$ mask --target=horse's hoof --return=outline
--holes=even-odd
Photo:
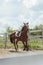
[[[25,49],[22,50],[25,51]]]
[[[30,50],[28,49],[27,47],[26,51]]]
[[[16,51],[17,53],[17,50]]]
[[[28,50],[29,49],[25,50],[28,51]]]

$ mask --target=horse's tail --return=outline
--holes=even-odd
[[[10,37],[10,42],[13,43],[13,39],[11,34]]]
[[[14,33],[10,34],[9,38],[10,36],[10,42],[13,43],[15,35],[16,32],[15,31]]]

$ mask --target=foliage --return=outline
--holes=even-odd
[[[35,30],[39,30],[43,28],[43,25],[41,23],[40,25],[36,25],[33,29]]]
[[[35,49],[40,48],[38,49],[43,49],[43,41],[42,40],[38,40],[38,41],[34,39],[30,39],[32,40],[28,41],[28,44],[30,48],[34,48]],[[8,42],[7,41],[7,45],[6,43],[7,48],[14,48],[14,45],[12,43]],[[19,48],[23,48],[23,46],[22,42],[18,42],[18,44]],[[0,44],[0,48],[4,48],[5,46],[5,45],[2,41]]]
[[[34,40],[30,40],[29,45],[30,48],[36,48],[37,49],[38,48],[43,49],[43,43],[40,39],[39,41],[32,39]]]
[[[32,29],[30,30],[39,30],[43,29],[43,25],[41,24],[36,26]],[[33,32],[29,34],[34,35],[42,35],[42,32],[34,32],[33,34]]]
[[[7,33],[8,31],[9,33],[14,31],[11,27],[7,27],[6,31],[7,29]]]
[[[33,32],[29,34],[34,35],[42,35],[42,32],[34,32],[33,34]]]

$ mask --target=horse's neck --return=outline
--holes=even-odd
[[[20,36],[27,36],[27,32],[26,31],[22,31]]]

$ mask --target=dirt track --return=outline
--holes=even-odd
[[[19,51],[17,52],[13,49],[2,49],[4,48],[0,49],[0,56],[3,56],[11,54],[15,53],[13,54],[18,53],[22,53],[27,52],[22,50],[22,49],[17,50]],[[43,52],[43,50],[33,50],[29,51],[31,50],[27,51],[30,52],[34,53],[41,52],[39,53]]]
[[[11,53],[9,52],[8,49],[0,49],[0,55],[3,55]]]
[[[15,49],[0,49],[0,56],[2,56],[8,54],[15,53],[16,52]],[[18,51],[24,51],[20,49],[19,49]]]

